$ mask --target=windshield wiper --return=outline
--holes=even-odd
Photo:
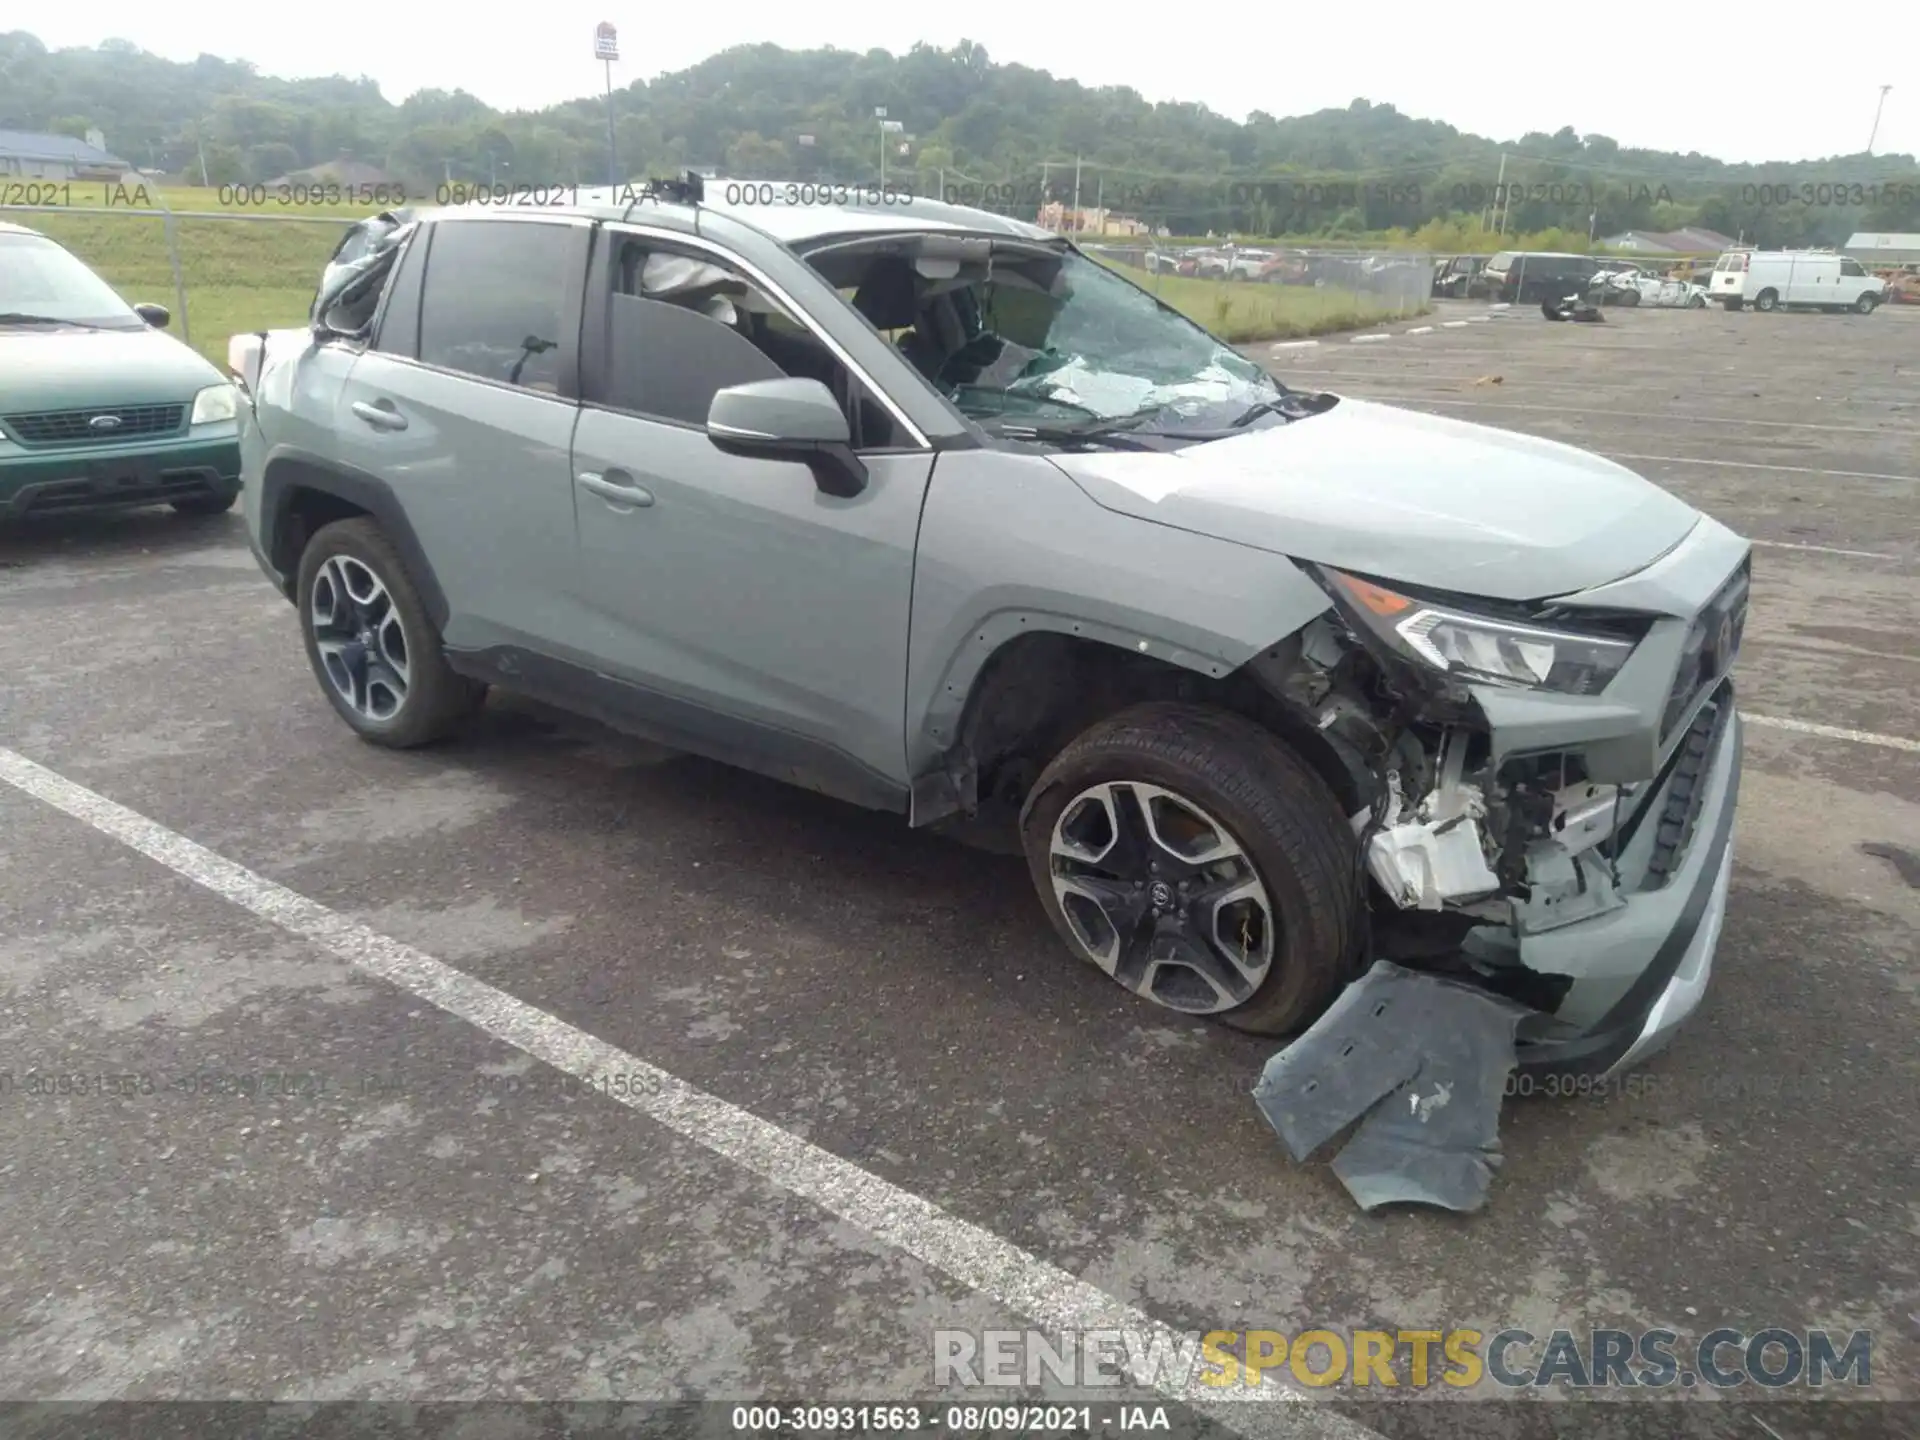
[[[59,317],[9,311],[0,313],[0,324],[9,325],[59,325],[87,329],[98,329],[102,327],[87,322]]]
[[[1136,419],[1122,422],[1081,426],[1013,425],[1002,424],[997,428],[1010,438],[1054,445],[1088,444],[1128,450],[1157,451],[1161,448],[1147,442],[1132,432],[1140,422]]]

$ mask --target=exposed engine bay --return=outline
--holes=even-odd
[[[1624,782],[1595,779],[1578,749],[1504,755],[1463,685],[1411,666],[1393,666],[1353,634],[1336,610],[1316,620],[1292,641],[1256,661],[1269,685],[1338,752],[1365,803],[1350,819],[1370,879],[1374,957],[1462,978],[1549,1015],[1570,983],[1563,962],[1531,957],[1527,941],[1622,909],[1636,890],[1657,888],[1689,837],[1691,785],[1671,786],[1670,805],[1649,817],[1649,792],[1687,765],[1691,749],[1684,738],[1659,773]],[[1650,858],[1634,874],[1622,874],[1621,844],[1647,817],[1663,827]]]

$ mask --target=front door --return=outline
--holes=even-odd
[[[612,696],[668,742],[865,803],[893,804],[905,777],[904,708],[908,626],[919,515],[934,460],[807,326],[727,255],[691,243],[608,228],[601,237],[589,280],[582,375],[584,402],[572,454],[580,604],[591,633],[581,638],[624,694]],[[849,408],[870,482],[853,499],[824,494],[803,462],[729,455],[713,445],[703,428],[713,394],[723,387],[787,375],[822,379]]]

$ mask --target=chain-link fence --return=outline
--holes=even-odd
[[[306,214],[118,207],[0,206],[0,214],[49,235],[84,260],[131,302],[158,302],[173,311],[171,329],[209,357],[221,361],[230,334],[304,324],[319,277],[344,228],[367,211],[336,211]],[[1433,282],[1433,261],[1425,254],[1322,249],[1185,246],[1084,236],[1085,248],[1230,342],[1307,335],[1417,313],[1428,304]]]
[[[1230,341],[1309,333],[1417,314],[1430,306],[1435,272],[1433,257],[1419,252],[1250,247],[1166,246],[1143,242],[1105,242],[1089,239],[1083,247],[1163,298],[1191,314]]]
[[[217,362],[223,361],[228,336],[249,330],[304,325],[324,265],[356,214],[270,214],[115,207],[0,206],[0,218],[40,231],[72,251],[132,303],[155,302],[169,307],[171,331]]]

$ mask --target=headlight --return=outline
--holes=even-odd
[[[1634,640],[1528,624],[1414,598],[1336,570],[1323,570],[1346,606],[1375,636],[1400,653],[1462,680],[1579,695],[1597,694],[1604,689],[1634,650]]]
[[[237,391],[230,382],[203,388],[195,397],[190,420],[190,425],[197,425],[235,419],[237,412]]]

